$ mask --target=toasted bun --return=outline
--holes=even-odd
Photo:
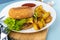
[[[22,6],[22,7],[15,8],[11,8],[9,11],[9,16],[12,18],[18,19],[27,18],[33,16],[33,12],[32,8],[26,6]]]

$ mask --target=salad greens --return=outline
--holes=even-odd
[[[18,31],[22,29],[24,22],[25,24],[27,20],[25,19],[21,19],[19,20],[11,18],[6,18],[4,21],[4,22],[8,27],[10,30],[14,30]]]

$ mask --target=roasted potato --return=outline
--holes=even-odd
[[[44,19],[41,19],[41,21],[43,24],[44,27],[46,24]]]
[[[44,22],[38,21],[38,24],[39,28],[43,28],[44,24],[42,23]]]
[[[41,9],[41,12],[44,14],[47,12],[43,9]]]
[[[38,19],[34,20],[35,24],[35,29],[39,28],[40,29],[44,27],[44,25],[45,27],[47,23],[51,22],[52,18],[49,11],[48,13],[47,11],[43,9],[42,5],[39,6],[35,8],[35,13],[38,15],[36,16],[37,18]]]
[[[42,12],[41,11],[43,7],[42,6],[41,4],[40,6],[36,7],[35,12],[36,14],[37,12],[38,17],[41,17],[42,16]]]
[[[35,11],[40,11],[38,10],[42,11],[39,9],[42,9],[43,8],[41,4],[40,6],[36,7]]]
[[[50,12],[45,12],[47,13],[43,14],[43,19],[46,19],[49,15],[50,17]]]
[[[35,30],[39,30],[39,29],[36,23],[33,23],[33,26]]]
[[[45,21],[47,23],[51,22],[52,18],[50,15]]]

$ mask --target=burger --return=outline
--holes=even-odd
[[[8,15],[9,15],[8,19],[7,17],[5,21],[4,19],[4,23],[7,24],[8,28],[11,30],[17,30],[18,31],[23,29],[24,30],[28,29],[32,27],[33,19],[33,17],[34,13],[32,8],[27,6],[23,6],[21,7],[11,8],[9,11]]]

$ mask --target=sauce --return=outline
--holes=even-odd
[[[37,6],[33,3],[26,3],[21,6],[24,6],[34,7]]]

